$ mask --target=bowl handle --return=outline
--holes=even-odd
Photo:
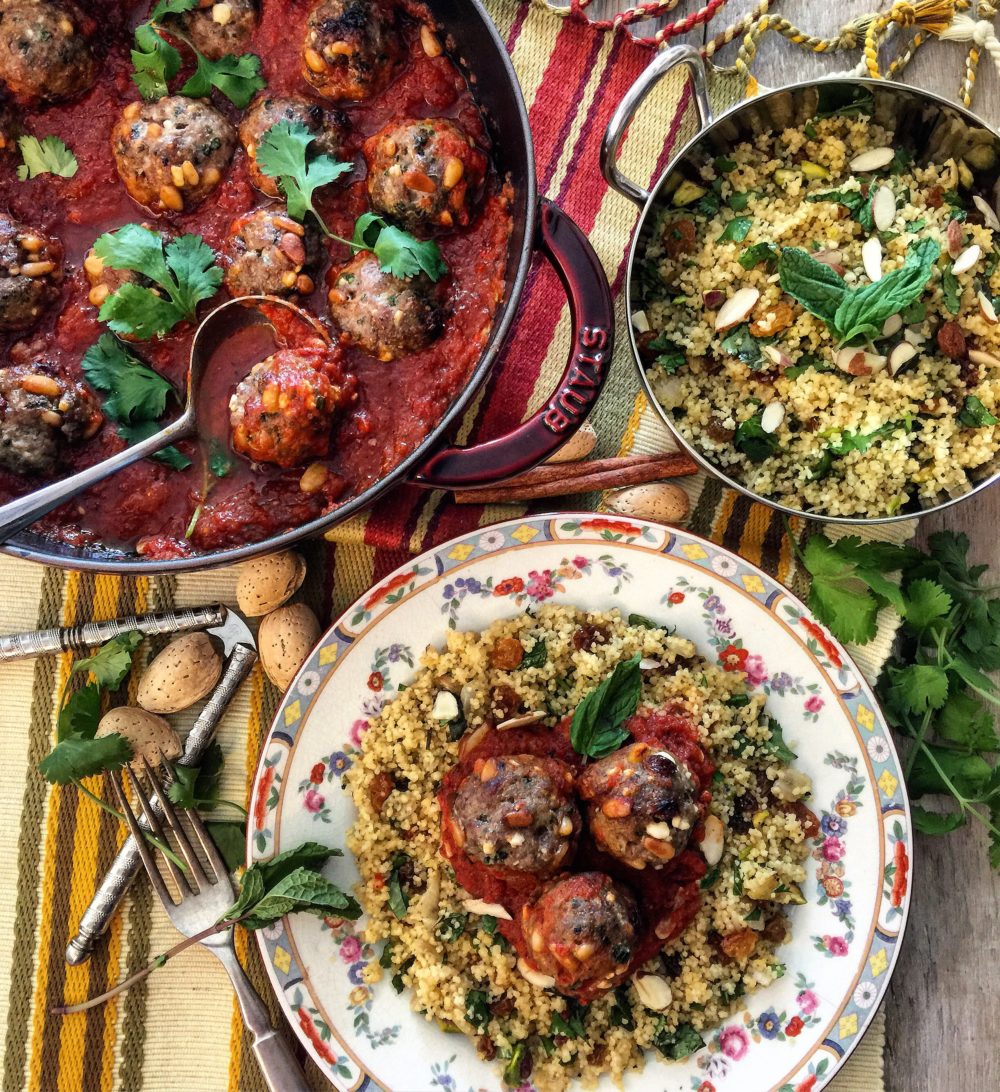
[[[605,178],[613,188],[642,207],[648,202],[651,193],[621,173],[617,163],[618,151],[626,130],[636,112],[663,76],[679,64],[687,65],[692,78],[695,103],[699,119],[699,128],[705,128],[714,118],[708,94],[706,65],[699,50],[687,44],[669,48],[658,54],[640,75],[625,95],[608,124],[601,146],[601,167]]]
[[[610,370],[614,339],[614,308],[608,279],[598,257],[584,232],[556,204],[541,198],[535,244],[553,266],[567,292],[573,333],[571,353],[558,387],[537,413],[507,434],[471,447],[448,447],[432,455],[411,478],[414,484],[431,488],[463,488],[495,482],[525,471],[555,453],[583,423],[599,395]]]

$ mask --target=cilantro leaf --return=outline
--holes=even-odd
[[[911,807],[911,814],[914,828],[923,833],[933,835],[945,834],[965,825],[966,817],[960,810],[942,813],[930,811],[914,803]]]
[[[266,81],[261,75],[261,58],[249,52],[238,57],[228,54],[217,60],[209,59],[196,50],[196,70],[180,89],[180,94],[195,97],[207,97],[213,87],[217,89],[240,109],[245,109],[258,91],[266,86]]]
[[[351,244],[356,250],[371,250],[379,261],[381,270],[403,279],[416,276],[423,272],[433,281],[438,281],[448,272],[437,243],[432,240],[420,240],[373,213],[368,211],[357,220]]]
[[[90,683],[66,695],[58,716],[57,727],[57,741],[72,737],[91,739],[96,732],[101,716],[100,687],[95,683]]]
[[[86,738],[74,735],[61,740],[38,764],[39,773],[50,783],[64,785],[94,775],[103,771],[119,769],[132,758],[132,750],[125,738],[116,732],[99,738]]]
[[[738,425],[733,438],[734,447],[745,455],[753,463],[758,464],[764,461],[778,450],[779,442],[777,434],[765,432],[762,426],[762,409]]]
[[[784,740],[781,725],[774,717],[768,715],[767,720],[770,731],[770,738],[765,747],[781,761],[790,764],[798,757],[796,752],[792,751]]]
[[[577,707],[570,726],[570,742],[578,753],[600,759],[618,748],[630,737],[623,726],[625,721],[635,713],[641,693],[642,677],[639,665],[641,657],[637,654],[628,660],[619,662],[611,673],[595,688],[587,693]]]
[[[969,751],[990,752],[1000,750],[1000,740],[997,735],[992,713],[973,697],[962,690],[951,695],[939,712],[935,724],[935,729],[938,736]]]
[[[177,49],[162,38],[153,25],[148,22],[137,25],[134,32],[135,47],[131,51],[131,58],[134,70],[132,79],[144,100],[150,101],[166,96],[169,92],[169,83],[180,70],[183,61]],[[156,17],[157,6],[151,17]]]
[[[154,421],[145,421],[132,424],[124,423],[119,425],[118,432],[128,445],[132,445],[150,437],[163,427]],[[186,469],[192,465],[191,459],[186,456],[172,444],[154,453],[151,457],[178,471]]]
[[[952,598],[937,584],[928,580],[914,580],[909,583],[906,590],[905,618],[909,626],[918,629],[925,629],[933,622],[947,615],[952,605]]]
[[[213,440],[210,446],[208,463],[210,472],[216,478],[226,477],[233,469],[234,463],[232,458],[218,441]]]
[[[51,135],[45,137],[40,141],[35,136],[25,135],[17,139],[23,162],[17,169],[18,180],[25,181],[46,173],[62,177],[73,177],[78,171],[78,162],[74,154],[60,138]]]
[[[735,217],[727,222],[722,232],[718,238],[718,242],[728,241],[741,242],[745,240],[751,229],[753,222],[751,218],[747,217]]]
[[[110,690],[115,690],[120,686],[131,669],[134,652],[142,641],[142,634],[137,631],[131,631],[113,638],[104,644],[94,655],[77,660],[73,666],[73,673],[91,672],[98,685]]]
[[[156,419],[164,413],[168,399],[175,391],[169,382],[142,362],[111,334],[104,334],[85,353],[81,366],[86,379],[95,389],[109,394],[103,403],[103,411],[115,421],[124,423]]]
[[[923,664],[910,664],[901,668],[891,668],[891,681],[888,691],[888,695],[893,707],[918,715],[934,709],[939,709],[947,702],[948,692],[948,676],[946,671],[937,665]]]
[[[992,767],[979,755],[964,754],[939,747],[925,745],[918,750],[907,783],[910,792],[915,799],[925,795],[951,795],[951,789],[942,777],[941,772],[961,794],[973,798],[986,787],[993,773]]]
[[[187,766],[178,764],[173,767],[173,779],[167,787],[168,798],[179,807],[207,811],[214,810],[219,804],[220,779],[224,760],[221,746],[216,741],[211,745],[198,766]]]
[[[304,123],[283,120],[271,127],[257,145],[256,164],[264,174],[276,180],[286,200],[289,215],[295,220],[304,221],[307,212],[311,212],[326,235],[331,234],[312,203],[315,190],[331,183],[353,168],[353,163],[338,161],[325,154],[309,156],[308,149],[315,136]]]

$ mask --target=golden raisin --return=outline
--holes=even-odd
[[[504,637],[496,641],[490,653],[490,662],[493,667],[503,670],[513,670],[519,666],[524,656],[524,648],[518,639],[510,637]]]

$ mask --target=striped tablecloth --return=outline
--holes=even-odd
[[[263,1087],[224,974],[208,954],[194,949],[103,1009],[63,1019],[48,1014],[51,1004],[91,996],[169,946],[173,933],[145,885],[140,885],[109,932],[107,943],[87,966],[70,969],[63,961],[65,945],[123,835],[116,822],[71,790],[48,789],[34,768],[50,744],[56,702],[72,662],[66,655],[3,667],[0,718],[0,859],[7,861],[7,881],[0,891],[0,979],[10,984],[0,999],[0,1027],[4,1028],[3,1092],[88,1092],[92,1090],[216,1092],[253,1092]],[[627,250],[638,210],[606,186],[597,165],[600,140],[611,112],[652,55],[623,35],[604,34],[520,0],[487,0],[520,77],[534,134],[540,190],[561,204],[589,235],[612,280],[624,329],[621,295]],[[513,512],[510,508],[455,507],[443,495],[402,487],[367,514],[331,532],[329,544],[309,543],[310,578],[303,592],[322,618],[334,615],[412,553]],[[232,572],[139,580],[65,573],[0,558],[0,632],[72,623],[146,609],[234,600]],[[569,341],[569,317],[555,273],[538,263],[525,284],[523,311],[502,362],[463,423],[460,440],[486,438],[518,422],[543,399],[564,367]],[[737,551],[801,592],[803,585],[778,520],[766,509],[700,479],[691,479],[692,528]],[[688,89],[679,71],[662,83],[630,130],[621,158],[626,173],[643,183],[658,175],[673,149],[694,131]],[[625,338],[621,337],[607,390],[593,416],[602,455],[664,449],[670,441],[638,390]],[[278,696],[258,670],[238,696],[219,731],[227,756],[224,795],[245,800],[261,740]],[[884,1026],[879,1019],[835,1083],[837,1092],[881,1091]],[[886,631],[858,657],[870,679],[887,654],[891,635]],[[258,986],[267,992],[255,948],[240,934],[239,947]],[[735,101],[740,88],[720,76],[712,89],[719,107]],[[883,534],[902,539],[905,528]]]

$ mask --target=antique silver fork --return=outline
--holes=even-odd
[[[235,899],[235,891],[224,862],[200,818],[192,809],[183,811],[199,841],[212,873],[209,877],[178,815],[150,764],[142,757],[142,766],[153,792],[148,793],[141,777],[128,765],[122,777],[128,779],[143,815],[154,833],[167,845],[168,839],[163,825],[170,831],[187,868],[184,872],[166,856],[160,855],[177,889],[179,900],[175,902],[158,867],[156,855],[143,835],[138,822],[116,777],[108,775],[112,784],[152,885],[175,928],[185,937],[192,937],[216,924]],[[274,1092],[309,1092],[304,1073],[285,1040],[272,1028],[267,1009],[238,961],[233,940],[233,931],[230,927],[199,942],[215,954],[230,977],[246,1024],[253,1037],[253,1048],[268,1086]],[[157,797],[163,813],[162,824],[153,805],[153,794]]]

